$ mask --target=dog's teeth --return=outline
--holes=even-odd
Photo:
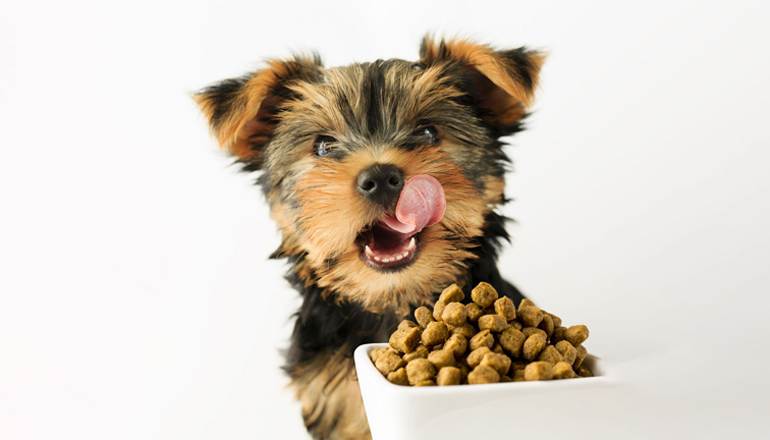
[[[399,261],[403,259],[405,257],[401,255],[398,255],[396,258],[396,260],[400,260]]]
[[[415,238],[413,236],[410,241],[408,246],[407,247],[408,250],[411,250],[415,248],[416,246]]]
[[[376,258],[375,255],[368,245],[366,245],[365,248],[365,252],[367,256],[371,257]]]
[[[404,252],[403,256],[404,258],[408,257],[410,253],[407,251],[408,252]]]
[[[379,261],[381,260],[380,257],[376,256],[373,257],[375,261]]]
[[[389,263],[391,260],[387,258],[385,258],[381,260],[383,261],[381,262],[385,263]]]

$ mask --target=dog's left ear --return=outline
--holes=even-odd
[[[496,51],[489,47],[463,40],[435,42],[429,35],[423,40],[420,50],[421,61],[426,67],[437,66],[444,66],[448,72],[455,73],[459,76],[460,84],[471,97],[474,105],[479,107],[479,116],[503,135],[512,133],[518,129],[520,121],[526,113],[526,108],[532,104],[539,77],[539,73],[545,58],[545,54],[522,47],[517,49]]]
[[[263,149],[271,138],[281,110],[281,104],[291,97],[292,93],[288,87],[291,83],[299,80],[316,81],[322,77],[320,56],[309,57],[298,56],[288,60],[269,60],[267,68],[236,78],[228,79],[212,85],[196,93],[193,97],[208,120],[209,124],[221,147],[247,165],[250,170],[260,169],[263,164]]]

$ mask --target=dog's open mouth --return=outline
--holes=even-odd
[[[370,265],[379,269],[391,269],[404,267],[416,259],[420,246],[419,233],[425,228],[439,222],[443,216],[446,208],[446,201],[442,186],[434,177],[426,175],[419,175],[411,178],[405,183],[398,200],[395,211],[395,216],[387,215],[382,216],[377,223],[361,232],[357,240],[362,249],[361,257]]]

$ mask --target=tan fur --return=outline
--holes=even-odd
[[[350,357],[337,353],[318,358],[298,372],[292,373],[296,378],[292,383],[302,404],[302,415],[306,426],[317,436],[326,440],[370,440],[371,437],[353,361]]]
[[[318,285],[336,293],[337,300],[356,301],[372,312],[392,308],[403,313],[411,305],[430,302],[433,293],[458,280],[466,267],[459,261],[474,257],[469,251],[472,246],[469,241],[458,241],[457,236],[470,238],[482,235],[484,216],[500,201],[499,192],[495,203],[476,190],[463,176],[462,171],[441,148],[426,148],[419,152],[406,152],[392,148],[368,150],[349,158],[343,164],[331,163],[317,166],[305,173],[297,187],[303,214],[298,219],[303,237],[300,249],[308,254],[305,264],[312,266],[319,276]],[[357,194],[352,184],[358,172],[375,163],[390,163],[404,170],[406,180],[413,175],[427,174],[437,178],[442,185],[446,196],[446,212],[440,223],[424,230],[419,236],[422,246],[417,261],[397,273],[385,273],[371,267],[360,258],[360,249],[354,242],[356,236],[363,228],[377,220],[384,212],[373,207]],[[333,268],[327,268],[323,262],[329,258],[335,258],[339,261]]]

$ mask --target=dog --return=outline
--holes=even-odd
[[[245,172],[260,172],[258,179],[283,239],[271,258],[286,258],[292,267],[287,278],[303,297],[287,353],[285,369],[302,405],[302,417],[311,436],[316,439],[343,440],[371,438],[352,359],[353,350],[360,344],[385,341],[400,321],[420,306],[433,304],[442,290],[454,282],[463,288],[468,299],[471,288],[483,280],[518,304],[524,296],[501,276],[495,263],[501,243],[508,240],[504,217],[495,210],[505,203],[504,176],[509,161],[500,138],[520,131],[534,96],[545,54],[525,47],[503,51],[465,40],[437,40],[428,35],[422,42],[418,62],[392,59],[325,69],[318,55],[297,55],[287,60],[271,60],[260,70],[213,84],[194,96],[221,147],[234,156]]]

